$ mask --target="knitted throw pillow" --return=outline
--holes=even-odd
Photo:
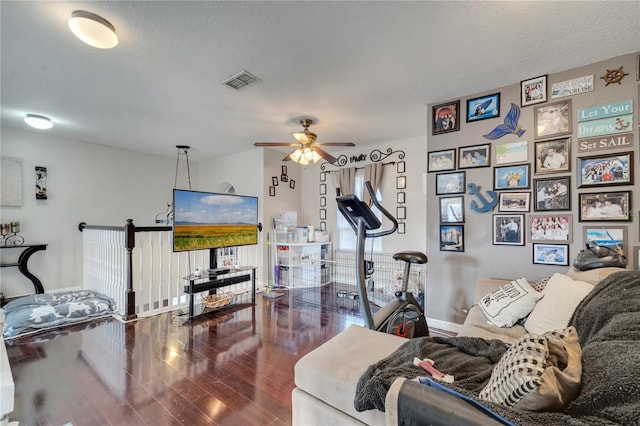
[[[551,332],[541,335],[525,334],[505,353],[494,368],[489,382],[479,394],[479,399],[496,403],[504,406],[521,410],[538,411],[560,411],[579,394],[581,375],[581,351],[576,330],[573,326],[566,329]]]

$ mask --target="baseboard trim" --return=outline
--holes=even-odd
[[[462,326],[461,324],[454,323],[446,321],[431,318],[427,318],[427,323],[430,328],[438,329],[444,331],[455,333],[457,334],[461,330]]]

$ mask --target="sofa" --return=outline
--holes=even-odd
[[[9,424],[9,414],[13,411],[14,405],[14,383],[8,357],[4,341],[0,334],[0,425],[4,426]],[[0,330],[2,330],[4,325],[4,315],[2,310],[0,308]]]
[[[475,424],[640,424],[640,384],[637,374],[640,369],[640,273],[616,268],[602,268],[584,272],[571,268],[564,274],[555,274],[547,282],[567,282],[573,280],[581,285],[577,295],[553,295],[551,284],[541,289],[541,297],[528,317],[511,326],[498,326],[490,322],[478,302],[510,282],[503,279],[480,279],[475,283],[473,304],[456,338],[426,337],[412,340],[367,329],[358,325],[353,325],[300,359],[294,367],[295,387],[292,393],[292,420],[294,425]],[[478,399],[479,391],[490,381],[493,369],[510,346],[532,334],[526,327],[543,302],[554,310],[567,311],[565,305],[572,305],[564,326],[571,325],[577,332],[579,347],[578,393],[559,411],[526,411],[506,407],[502,404]],[[396,377],[392,368],[389,375],[376,377],[375,385],[367,397],[376,402],[374,409],[363,409],[360,402],[364,378],[367,387],[373,375],[384,372],[380,367],[394,362],[423,341],[440,349],[426,355],[436,360],[435,367],[456,377],[454,384],[444,385],[451,393],[417,383],[416,377],[429,375],[417,367],[397,366],[402,375]],[[471,365],[483,374],[459,369],[448,371],[448,355],[459,343],[488,346],[495,355],[480,359],[476,356]],[[538,319],[543,323],[549,315]],[[540,283],[529,283],[533,288]]]

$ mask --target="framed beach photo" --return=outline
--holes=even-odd
[[[555,137],[572,133],[572,126],[571,122],[572,114],[572,106],[571,99],[567,99],[560,101],[551,103],[540,106],[534,108],[534,138],[537,139]]]
[[[571,137],[544,141],[537,141],[534,143],[536,160],[534,174],[556,173],[565,172],[570,171],[570,159]]]
[[[432,109],[432,135],[437,135],[460,130],[460,122],[459,118],[460,106],[460,100],[449,102],[433,106]]]
[[[571,205],[570,176],[563,176],[563,177],[539,179],[534,179],[533,188],[534,186],[534,211],[571,210]]]
[[[497,165],[501,164],[522,163],[528,161],[528,141],[517,141],[513,142],[497,143],[495,147],[495,164]]]
[[[579,202],[580,208],[579,221],[583,222],[588,221],[631,221],[631,191],[622,191],[618,192],[583,193],[579,194]]]
[[[571,243],[573,240],[573,232],[572,228],[573,218],[573,214],[541,214],[539,215],[528,215],[528,224],[530,241],[538,243]]]
[[[490,144],[461,147],[458,150],[458,168],[487,167],[490,165]]]
[[[521,106],[523,107],[545,102],[547,101],[547,75],[543,75],[535,78],[521,81]]]
[[[440,223],[464,223],[464,196],[454,196],[452,197],[442,197],[439,199],[440,213]]]
[[[493,94],[466,100],[467,113],[466,122],[472,122],[501,116],[500,115],[500,93],[495,93]]]
[[[442,171],[455,170],[456,166],[456,148],[452,149],[428,152],[428,159],[427,172],[433,172]]]
[[[607,154],[577,158],[577,172],[579,180],[578,184],[578,188],[602,186],[623,185],[633,185],[633,152],[621,152],[623,153]]]
[[[530,206],[531,192],[500,192],[499,197],[498,212],[530,212]]]
[[[585,245],[591,240],[600,246],[604,246],[616,250],[626,256],[629,254],[627,247],[627,226],[584,226],[584,241]]]
[[[569,244],[538,244],[533,244],[533,264],[540,264],[562,266],[569,266]]]
[[[529,188],[530,164],[524,164],[522,165],[506,166],[493,168],[494,174],[494,190],[504,190],[527,189]]]
[[[441,173],[436,175],[436,195],[453,194],[465,193],[466,177],[466,171],[459,171],[457,172],[445,173]]]
[[[440,251],[464,252],[464,225],[440,225]]]
[[[494,214],[493,217],[493,245],[519,245],[521,246],[525,244],[524,233],[524,215]]]

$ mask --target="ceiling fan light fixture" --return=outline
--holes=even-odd
[[[316,151],[312,151],[312,149],[308,147],[306,147],[303,152],[304,159],[308,161],[306,162],[314,160],[313,159],[313,153]]]
[[[299,162],[299,161],[303,154],[301,149],[297,149],[289,155],[290,159],[294,161],[295,162]]]
[[[44,130],[52,128],[53,124],[52,120],[48,117],[40,115],[34,114],[26,114],[24,119],[25,123],[32,127],[37,129]]]
[[[298,161],[298,163],[304,166],[310,165],[309,164],[309,160],[308,160],[303,156],[302,155]]]
[[[314,150],[313,153],[313,162],[316,163],[323,158]]]
[[[68,26],[73,33],[77,37],[82,41],[90,46],[102,49],[109,49],[115,47],[118,43],[118,38],[115,32],[114,26],[108,21],[100,16],[90,12],[82,10],[75,10],[72,14],[68,22]]]

